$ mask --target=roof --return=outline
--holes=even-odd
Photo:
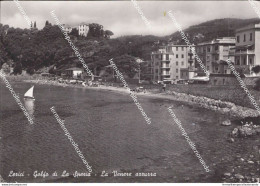
[[[221,44],[228,44],[236,46],[235,45],[235,38],[233,37],[223,37],[221,38],[217,38],[207,42],[198,43],[197,45],[199,46],[206,45]]]
[[[251,30],[256,29],[254,30],[258,29],[259,31],[260,25],[260,24],[249,24],[249,25],[236,29],[236,33],[241,32],[248,30]]]
[[[83,69],[75,67],[71,67],[73,68],[66,69],[66,71],[70,70],[77,71],[85,71]]]
[[[87,25],[88,27],[89,23],[88,23],[83,22],[79,24],[79,26],[82,25]]]
[[[189,80],[202,81],[209,81],[209,78],[204,76],[197,76],[192,78]]]

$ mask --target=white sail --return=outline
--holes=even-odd
[[[33,92],[34,86],[32,86],[24,95],[24,97],[33,98],[35,98],[33,96]]]

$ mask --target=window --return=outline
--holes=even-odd
[[[176,47],[176,51],[178,51],[178,47]]]
[[[178,58],[178,54],[176,54],[176,58]]]
[[[178,73],[178,67],[176,70],[176,73]]]
[[[240,61],[241,60],[237,59],[237,65],[240,65]]]
[[[244,34],[244,43],[246,40],[246,34]]]
[[[243,63],[244,61],[244,65],[246,65],[246,58],[244,58]]]
[[[218,45],[215,46],[215,51],[218,51]]]
[[[176,79],[179,79],[178,75],[177,77],[176,75]]]
[[[240,36],[237,36],[237,41],[239,44],[240,40]]]
[[[182,54],[182,58],[184,58],[184,54]]]
[[[182,47],[182,51],[184,51],[184,47]]]
[[[166,60],[169,60],[169,54],[166,54]]]
[[[155,72],[158,73],[158,69],[156,69]]]
[[[176,66],[178,66],[178,60],[176,63]]]
[[[182,67],[184,64],[183,60],[181,63]]]
[[[210,52],[210,47],[207,47],[207,52]]]
[[[253,36],[251,32],[250,35],[250,41],[252,41]]]
[[[251,66],[252,64],[252,58],[249,58],[249,62]]]

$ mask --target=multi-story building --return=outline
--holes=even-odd
[[[221,38],[215,39],[210,42],[199,43],[196,47],[196,52],[198,56],[209,72],[210,73],[230,74],[231,72],[226,62],[225,62],[228,58],[232,62],[234,62],[234,56],[230,55],[230,50],[235,47],[235,38],[231,37],[225,37]],[[196,62],[196,67],[200,68],[201,69],[200,65]]]
[[[170,45],[160,47],[158,51],[156,52],[152,52],[151,57],[151,64],[153,76],[153,81],[177,80],[181,79],[181,70],[184,69],[190,68],[194,68],[195,62],[194,57],[191,51],[187,45],[178,45],[168,44]]]
[[[78,27],[78,32],[80,36],[88,37],[87,36],[87,35],[89,31],[89,24],[83,23],[81,23]]]
[[[254,25],[249,25],[245,27],[236,30],[236,40],[235,55],[235,66],[238,67],[238,66],[246,68],[251,72],[251,68],[257,65],[260,65],[260,24],[252,24]]]

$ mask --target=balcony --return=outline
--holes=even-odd
[[[243,55],[251,55],[255,54],[255,51],[253,50],[238,50],[240,51],[236,51],[235,54],[236,56]]]
[[[161,76],[170,76],[170,71],[168,71],[162,70]]]
[[[161,67],[163,69],[170,69],[170,65],[168,64],[162,64]]]

